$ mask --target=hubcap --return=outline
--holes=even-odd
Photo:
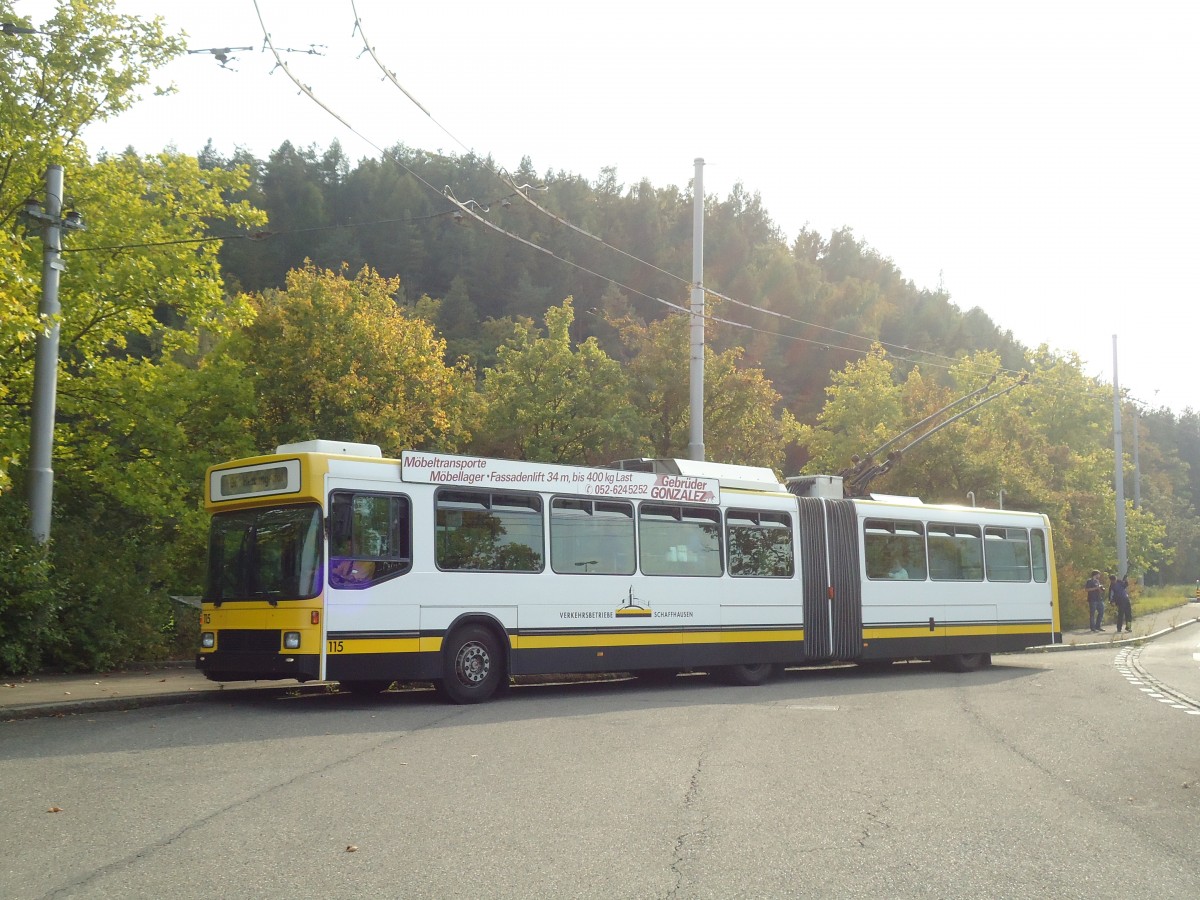
[[[487,677],[490,671],[490,658],[485,646],[477,642],[469,642],[461,647],[456,658],[456,672],[461,682],[473,686],[482,683]]]

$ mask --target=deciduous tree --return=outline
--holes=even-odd
[[[507,344],[500,348],[498,364],[485,371],[481,391],[485,408],[483,423],[475,443],[477,452],[547,462],[597,464],[637,452],[638,415],[627,401],[627,381],[618,363],[607,356],[592,337],[572,347],[570,331],[575,316],[571,299],[567,298],[561,305],[545,311],[546,334],[517,329]]]
[[[350,278],[346,272],[321,269],[311,265],[288,273],[285,291],[269,290],[249,299],[257,313],[255,321],[233,340],[225,352],[243,362],[255,386],[257,419],[254,429],[262,450],[283,442],[322,438],[376,443],[393,456],[406,449],[460,450],[470,437],[474,412],[473,373],[463,364],[445,364],[445,344],[427,321],[409,316],[394,300],[400,280],[383,278],[367,267]]]

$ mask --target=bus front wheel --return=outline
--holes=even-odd
[[[441,691],[447,699],[458,704],[469,704],[485,701],[494,695],[504,675],[504,661],[495,635],[488,629],[480,625],[467,625],[453,633],[446,643],[443,664],[443,677],[440,685]]]

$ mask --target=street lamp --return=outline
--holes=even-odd
[[[30,526],[35,540],[44,544],[49,540],[53,486],[52,458],[61,306],[58,299],[59,277],[65,266],[61,259],[61,230],[74,231],[84,229],[82,217],[74,209],[62,217],[63,171],[62,166],[50,165],[45,174],[46,200],[44,208],[33,195],[24,204],[23,217],[41,226],[43,245],[42,295],[39,307],[39,330],[37,335],[32,405],[29,474]]]

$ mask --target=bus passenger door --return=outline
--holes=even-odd
[[[799,498],[799,511],[804,617],[804,654],[807,659],[828,659],[851,660],[860,656],[863,636],[857,512],[852,501],[815,498]]]

